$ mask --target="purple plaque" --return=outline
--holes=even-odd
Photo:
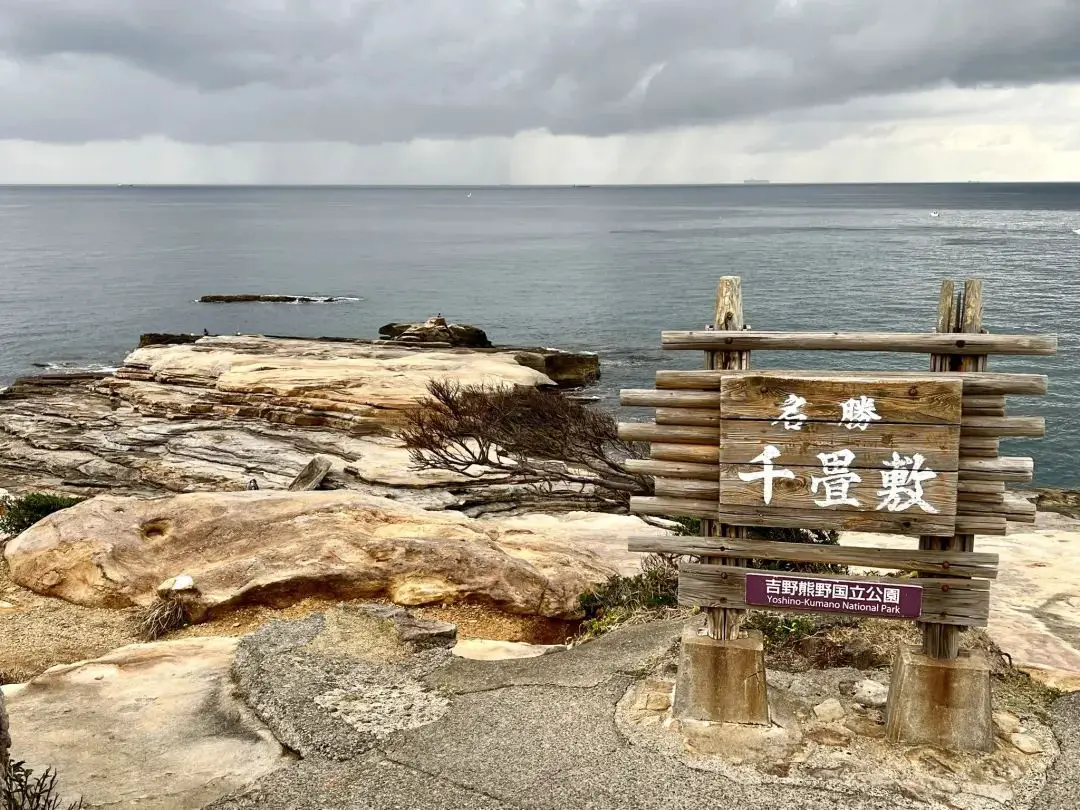
[[[852,614],[861,616],[904,619],[917,619],[921,616],[922,586],[909,584],[805,577],[780,573],[746,573],[745,578],[745,602],[749,605],[761,606],[783,611],[797,611]]]

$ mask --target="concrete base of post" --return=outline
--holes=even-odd
[[[704,629],[697,623],[690,623],[683,630],[673,709],[675,718],[720,722],[768,725],[769,720],[763,640],[759,632],[751,631],[746,638],[734,640],[716,640],[704,634]]]
[[[993,751],[994,743],[989,662],[981,651],[961,650],[958,659],[947,660],[928,657],[916,646],[901,644],[895,660],[886,710],[886,736],[889,741],[912,745],[925,745],[956,751]]]

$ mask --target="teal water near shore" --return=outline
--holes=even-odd
[[[742,275],[747,322],[759,329],[928,331],[933,327],[940,279],[978,276],[985,281],[986,327],[993,332],[1056,333],[1062,346],[1056,358],[994,358],[991,369],[1047,373],[1052,379],[1048,397],[1014,400],[1013,412],[1047,416],[1049,437],[1040,441],[1008,441],[1002,452],[1035,455],[1040,485],[1080,486],[1075,457],[1080,448],[1080,233],[1080,184],[971,184],[932,185],[520,188],[0,188],[0,385],[49,363],[69,367],[117,364],[143,331],[171,331],[373,337],[387,321],[422,319],[436,313],[486,328],[494,342],[599,351],[604,375],[597,393],[613,408],[622,387],[649,387],[656,368],[698,368],[698,354],[659,352],[661,329],[701,328],[710,318],[716,280],[724,274]],[[197,296],[213,293],[271,293],[351,297],[361,300],[310,304],[196,304]],[[925,368],[926,357],[830,356],[828,362],[848,368]],[[757,366],[820,368],[821,355],[772,353],[754,357]]]

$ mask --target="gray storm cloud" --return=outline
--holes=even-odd
[[[335,140],[366,144],[426,138],[469,138],[543,129],[562,134],[604,135],[708,124],[941,86],[1019,86],[1080,78],[1080,0],[529,0],[0,0],[0,138],[69,143],[159,135],[194,143]]]

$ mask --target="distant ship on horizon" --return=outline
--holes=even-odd
[[[770,181],[765,179],[747,179],[743,181],[743,184],[752,185],[766,185],[770,183]]]

